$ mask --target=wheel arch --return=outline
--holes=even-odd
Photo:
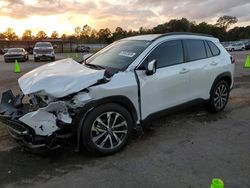
[[[95,100],[88,103],[83,107],[77,110],[75,119],[73,123],[72,132],[74,136],[76,136],[77,145],[77,149],[79,152],[81,145],[80,147],[81,132],[83,125],[83,123],[89,113],[95,108],[101,105],[109,103],[115,103],[120,105],[127,109],[128,111],[131,115],[134,122],[134,128],[136,128],[136,123],[138,119],[138,115],[135,107],[130,99],[124,96],[109,96],[111,97],[107,97]]]
[[[220,74],[219,74],[215,79],[213,83],[209,93],[210,93],[210,96],[215,86],[220,80],[224,80],[228,82],[229,86],[231,86],[232,82],[232,76],[230,72],[224,72]]]
[[[128,111],[131,115],[134,121],[137,122],[138,118],[137,112],[135,107],[131,100],[128,98],[127,97],[118,95],[119,96],[113,96],[107,97],[94,101],[94,105],[92,105],[92,107],[96,107],[102,105],[102,104],[111,103],[115,103],[120,105],[127,109]]]

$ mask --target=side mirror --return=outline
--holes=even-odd
[[[147,67],[146,74],[149,75],[153,75],[156,71],[156,65],[157,61],[155,60],[153,60],[149,62]]]

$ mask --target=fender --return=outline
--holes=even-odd
[[[218,81],[224,79],[229,82],[229,86],[231,86],[232,81],[232,77],[231,73],[227,71],[228,72],[224,72],[218,75],[215,79],[213,83],[209,93],[210,93],[211,96],[211,94],[213,89]]]

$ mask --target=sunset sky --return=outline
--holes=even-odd
[[[23,31],[28,28],[32,30],[34,35],[38,30],[43,30],[50,35],[53,30],[57,30],[60,34],[65,33],[69,34],[74,32],[74,27],[87,24],[97,29],[109,27],[112,30],[119,26],[125,29],[137,29],[141,26],[149,28],[168,21],[169,19],[186,17],[190,20],[198,22],[205,21],[214,24],[219,16],[227,15],[236,16],[239,20],[237,25],[241,26],[250,25],[250,0],[0,0],[0,32],[5,31],[7,27],[15,28],[14,29],[18,35],[22,35]]]

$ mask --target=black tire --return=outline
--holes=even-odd
[[[208,107],[209,111],[213,113],[217,113],[221,111],[225,108],[228,101],[230,91],[230,87],[228,82],[225,80],[219,80],[212,89],[211,92],[210,99],[208,103]]]
[[[39,61],[39,58],[34,58],[34,61],[37,62]]]
[[[107,103],[109,104],[104,104],[99,106],[95,108],[89,113],[84,121],[83,123],[81,138],[82,143],[83,147],[91,153],[97,155],[109,155],[117,152],[123,148],[127,144],[131,137],[133,126],[134,123],[130,114],[125,108],[117,104],[111,103]],[[111,113],[110,118],[109,124],[108,122],[108,118],[104,128],[103,124],[99,123],[98,118],[107,117],[105,113]],[[112,119],[111,118],[116,116],[116,114],[122,115],[117,117],[117,119],[113,118],[113,122],[111,123]],[[121,133],[121,131],[122,127],[124,132],[126,128],[126,133]],[[121,123],[126,121],[127,123],[123,124]],[[117,125],[122,125],[118,128]],[[105,128],[107,126],[109,130]],[[104,135],[101,138],[100,135]],[[118,130],[120,133],[117,133]],[[101,144],[104,142],[104,145]],[[110,145],[110,148],[107,147]]]
[[[29,56],[28,54],[26,60],[28,61],[29,60]]]
[[[53,57],[52,56],[51,61],[55,61],[55,57]]]

